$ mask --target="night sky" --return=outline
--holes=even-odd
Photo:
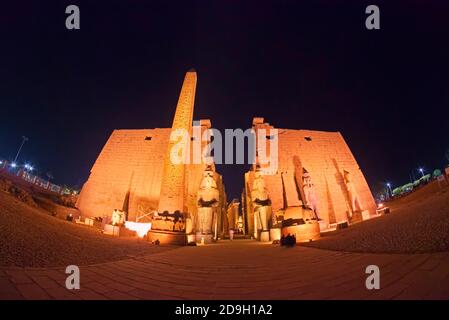
[[[95,160],[113,129],[170,127],[185,72],[193,67],[199,72],[194,119],[210,118],[215,129],[250,128],[253,116],[261,116],[278,128],[341,131],[373,189],[389,180],[394,186],[409,182],[412,171],[418,177],[417,167],[423,166],[427,173],[448,163],[444,155],[449,146],[449,3],[445,1],[227,1],[35,1],[3,2],[0,12],[0,109],[0,158],[13,159],[23,135],[30,137],[19,158],[20,163],[30,161],[41,173],[52,172],[55,183],[82,186]],[[223,175],[229,198],[239,197],[243,184],[243,173],[249,166],[228,165],[217,167]],[[370,31],[365,28],[365,8],[369,3],[380,6],[381,29]],[[65,9],[68,4],[78,4],[81,12],[81,30],[67,30]]]

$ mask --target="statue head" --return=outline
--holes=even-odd
[[[312,184],[312,180],[310,175],[304,168],[303,170],[303,185],[307,186],[311,186]]]
[[[344,171],[344,179],[346,183],[352,182],[352,176],[350,172],[345,170]]]
[[[213,177],[213,172],[214,174],[212,167],[209,165],[208,164],[203,172],[203,178],[209,177]]]
[[[203,172],[202,177],[201,187],[203,188],[206,187],[216,187],[216,185],[214,177],[214,171],[213,171],[211,166],[209,165],[208,165]]]
[[[266,189],[263,173],[258,166],[256,169],[254,175],[254,180],[252,190],[252,195],[253,201],[265,201],[269,199],[268,193]]]
[[[261,186],[261,184],[262,184],[264,188],[264,185],[263,172],[261,171],[259,166],[257,166],[255,171],[254,174],[254,179],[256,182],[257,186]]]
[[[257,164],[255,168],[254,175],[255,179],[259,179],[263,174],[259,164]]]
[[[213,188],[217,188],[217,185],[214,178],[214,171],[213,171],[211,166],[207,166],[203,173],[203,177],[201,182],[200,189],[206,189]]]

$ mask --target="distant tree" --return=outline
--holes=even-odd
[[[393,196],[397,196],[401,194],[402,192],[402,188],[400,187],[398,187],[394,189],[393,190],[392,192]]]
[[[441,170],[437,169],[436,168],[433,172],[433,177],[437,177],[441,175],[442,174]]]

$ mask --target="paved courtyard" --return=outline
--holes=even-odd
[[[118,261],[81,267],[81,290],[69,290],[65,289],[65,268],[0,268],[0,299],[7,299],[449,299],[449,252],[426,254],[376,254],[350,253],[302,247],[288,248],[246,240],[240,240],[232,242],[226,241],[211,245],[199,247],[181,247],[176,249]],[[380,269],[380,290],[366,290],[365,285],[365,268],[369,265],[377,265]]]

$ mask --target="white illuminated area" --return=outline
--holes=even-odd
[[[142,238],[147,234],[150,229],[151,231],[151,223],[142,223],[130,221],[125,221],[125,227],[130,230],[135,231],[136,231],[137,235]]]

